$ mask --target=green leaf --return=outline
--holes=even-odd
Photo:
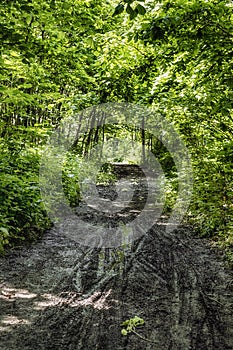
[[[135,12],[132,7],[128,4],[126,8],[126,12],[131,16],[135,15]]]
[[[137,10],[137,12],[141,15],[145,15],[146,11],[145,7],[140,4],[137,5],[135,10]]]
[[[113,15],[114,16],[121,14],[124,10],[124,5],[122,4],[118,4],[116,7],[114,12]]]
[[[136,33],[133,39],[135,43],[138,42],[139,38],[139,37],[138,33]]]
[[[133,20],[137,15],[138,14],[137,11],[133,11],[135,12],[130,15],[130,20]]]
[[[120,325],[125,326],[127,326],[129,324],[130,320],[126,320]]]
[[[133,322],[135,326],[142,325],[146,322],[141,318],[137,316],[136,315],[133,319]]]
[[[9,234],[8,230],[4,227],[0,227],[0,231],[4,234],[5,237],[9,236]]]
[[[32,20],[32,15],[30,14],[26,16],[26,21],[27,25],[30,25]]]
[[[121,331],[122,335],[126,336],[127,334],[128,333],[126,329],[122,329]]]

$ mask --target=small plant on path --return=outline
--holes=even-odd
[[[134,316],[134,317],[123,322],[121,325],[123,328],[121,331],[122,335],[127,336],[129,332],[130,333],[133,333],[145,341],[154,343],[154,342],[142,336],[136,331],[136,327],[144,325],[145,323],[144,319],[141,318],[137,316]]]

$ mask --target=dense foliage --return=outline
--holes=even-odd
[[[51,129],[65,116],[89,106],[110,101],[122,101],[141,104],[152,108],[163,115],[173,124],[185,142],[192,157],[194,176],[194,192],[187,220],[198,228],[201,235],[212,237],[230,251],[233,241],[232,205],[233,193],[232,167],[233,159],[232,69],[233,65],[232,45],[233,41],[232,2],[228,0],[217,1],[191,0],[137,1],[105,2],[101,0],[88,0],[10,1],[2,0],[0,7],[1,67],[0,143],[1,151],[1,203],[0,226],[1,233],[0,248],[14,242],[18,238],[32,238],[36,232],[41,232],[49,224],[43,209],[38,188],[38,161],[41,149]],[[148,132],[145,144],[156,154],[171,180],[167,192],[167,208],[172,207],[177,185],[172,176],[172,163],[166,150],[162,149],[157,140],[152,140]],[[140,131],[131,131],[124,128],[105,129],[85,134],[79,144],[79,153],[84,154],[99,140],[101,133],[124,135],[134,132],[135,138],[141,141]],[[72,203],[74,187],[72,183],[66,182],[67,195]]]

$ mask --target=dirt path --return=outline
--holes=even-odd
[[[67,237],[64,233],[52,229],[38,242],[31,246],[15,250],[0,259],[0,350],[6,350],[159,350],[222,350],[233,349],[233,286],[232,275],[206,241],[195,238],[187,228],[182,227],[167,235],[164,224],[160,222],[132,244],[123,248],[85,248]],[[144,340],[131,333],[127,336],[121,335],[121,323],[136,315],[145,319],[145,324],[138,329],[138,333],[149,341]]]
[[[185,228],[166,236],[163,225],[157,225],[149,233],[133,244],[130,250],[124,252],[116,249],[82,249],[76,244],[63,236],[59,236],[52,230],[46,234],[42,241],[29,248],[17,250],[0,260],[1,274],[0,297],[1,335],[0,350],[50,349],[162,349],[232,349],[233,339],[232,316],[232,281],[230,273],[226,271],[222,262],[203,241],[191,237]],[[139,331],[142,335],[155,343],[146,342],[133,335],[122,337],[120,323],[136,315],[143,317],[146,323]]]

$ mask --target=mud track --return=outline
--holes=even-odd
[[[169,234],[165,231],[165,222],[158,222],[145,234],[130,245],[123,248],[89,248],[80,245],[61,232],[52,229],[44,235],[42,240],[29,247],[18,248],[0,259],[0,350],[7,350],[159,350],[222,350],[233,349],[233,285],[231,272],[224,264],[220,256],[211,247],[210,242],[197,238],[187,227],[181,227]],[[121,335],[121,323],[136,315],[145,319],[145,324],[138,328],[138,332],[145,340],[132,333],[127,336]]]

